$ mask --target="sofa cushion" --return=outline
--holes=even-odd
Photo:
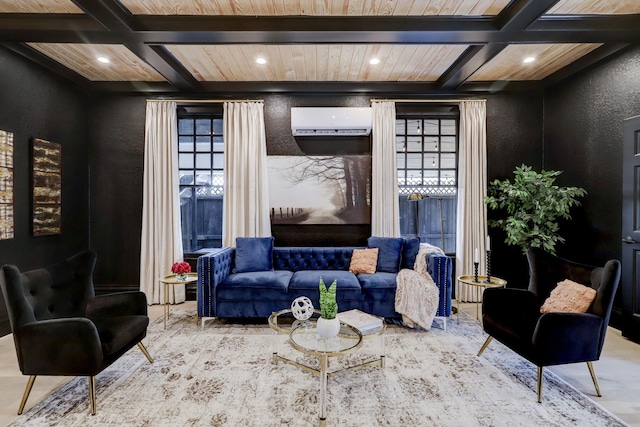
[[[98,319],[92,319],[95,325],[99,335],[103,352],[105,356],[111,355],[121,350],[127,345],[131,343],[135,338],[146,333],[146,329],[149,323],[149,318],[145,315],[130,315],[126,316],[121,316]]]
[[[368,240],[368,248],[378,248],[379,250],[378,261],[376,270],[382,272],[395,273],[399,272],[399,268],[403,242],[402,238],[397,238],[375,237],[371,236]]]
[[[231,274],[217,286],[217,300],[249,301],[260,300],[271,301],[280,301],[285,299],[290,281],[293,272],[282,270],[240,273]]]
[[[307,270],[294,272],[289,284],[289,292],[292,301],[299,296],[308,296],[314,303],[319,300],[319,280],[321,276],[325,283],[329,284],[337,279],[337,296],[338,302],[341,300],[358,300],[362,299],[362,294],[360,284],[356,276],[352,273],[347,271],[331,270]]]
[[[367,298],[374,300],[390,300],[395,301],[396,281],[397,273],[377,272],[374,274],[358,274],[357,277],[362,289],[363,294],[365,294]]]
[[[373,274],[376,270],[379,248],[371,248],[369,249],[354,249],[350,264],[349,271],[356,274],[361,273]]]
[[[420,248],[420,237],[413,237],[411,238],[403,238],[402,252],[401,261],[401,269],[405,268],[410,269],[414,268],[415,261]]]
[[[239,238],[236,238],[235,264],[232,273],[240,273],[273,270],[273,254],[274,237],[248,238]]]

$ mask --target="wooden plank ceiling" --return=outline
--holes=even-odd
[[[267,0],[0,0],[0,46],[33,60],[81,86],[98,90],[158,92],[282,91],[319,90],[390,92],[476,92],[495,88],[530,89],[555,83],[628,47],[640,44],[640,0],[631,0]],[[110,59],[107,65],[96,61],[98,55]],[[522,63],[527,56],[536,59],[530,63]],[[266,63],[255,63],[261,57]]]

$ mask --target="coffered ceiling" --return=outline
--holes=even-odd
[[[32,60],[82,87],[100,91],[125,91],[157,93],[256,92],[360,92],[447,93],[539,88],[557,82],[640,42],[640,0],[77,0],[0,0],[0,46]],[[108,63],[98,62],[97,57],[108,58]]]

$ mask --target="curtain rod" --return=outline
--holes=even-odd
[[[171,101],[181,103],[213,103],[236,102],[265,102],[261,99],[249,100],[251,99],[243,100],[234,100],[212,99],[203,100],[193,99],[147,99],[147,102],[158,102]]]
[[[416,103],[459,103],[465,101],[479,101],[486,102],[486,99],[444,99],[440,100],[430,99],[370,99],[370,102],[393,102]]]

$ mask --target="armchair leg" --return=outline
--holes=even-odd
[[[593,365],[591,361],[587,362],[586,362],[588,366],[597,394],[598,397],[602,397],[598,382],[597,377],[594,370]]]
[[[543,367],[538,365],[537,370],[537,389],[538,403],[542,403],[542,393],[543,373]]]
[[[36,375],[31,375],[27,383],[17,414],[20,415],[22,414],[28,398],[36,378]]]
[[[138,342],[138,344],[137,344],[139,348],[151,364],[155,363],[154,362],[152,358],[142,343],[143,342]]]
[[[89,378],[88,376],[89,395],[90,401],[91,415],[95,415],[96,413],[96,397],[95,382],[95,378],[94,376],[90,376]]]
[[[481,355],[487,347],[492,340],[493,338],[492,336],[488,336],[487,340],[485,342],[482,346],[477,355],[477,356],[481,356]]]

